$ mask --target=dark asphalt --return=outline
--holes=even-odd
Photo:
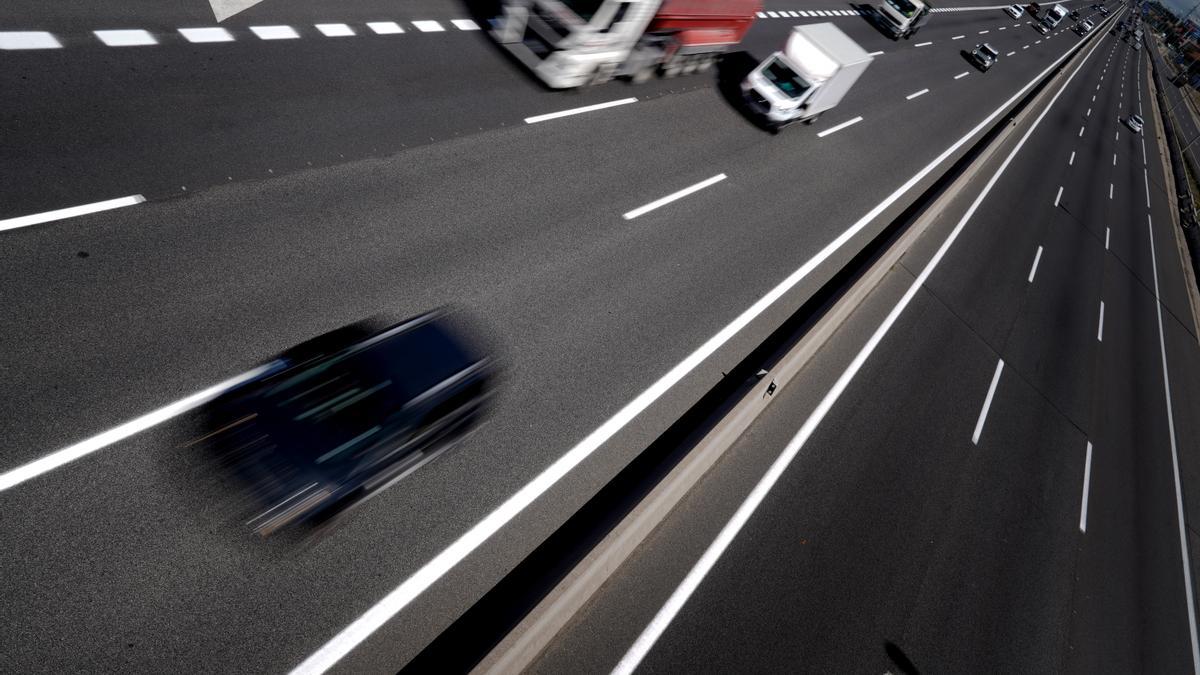
[[[1155,297],[1154,266],[1163,298],[1163,324],[1185,505],[1199,480],[1200,351],[1189,313],[1175,315],[1172,303],[1184,298],[1184,276],[1162,180],[1154,117],[1147,115],[1148,166],[1142,162],[1140,139],[1120,126],[1114,113],[1141,89],[1149,113],[1146,63],[1107,36],[997,182],[948,253],[796,458],[641,664],[641,672],[1191,672],[1192,658]],[[1011,149],[1011,141],[851,318],[807,372],[796,380],[542,658],[536,672],[607,672],[621,658],[933,254]],[[977,446],[971,438],[998,359],[1006,362]],[[1087,443],[1093,446],[1086,533],[1079,528]],[[1096,340],[1099,301],[1106,305],[1103,341]],[[1027,281],[1038,245],[1044,247],[1034,280]],[[1151,179],[1151,209],[1146,207],[1142,168]],[[1060,184],[1064,189],[1059,209],[1052,206]],[[1192,505],[1184,520],[1200,517]]]
[[[134,51],[73,44],[55,52],[4,52],[0,88],[22,105],[5,107],[0,218],[140,191],[152,200],[137,207],[3,233],[0,413],[4,471],[229,377],[310,336],[374,312],[414,314],[449,302],[470,317],[509,368],[492,423],[458,450],[359,510],[345,527],[311,549],[251,541],[228,521],[228,491],[181,447],[195,430],[184,417],[0,495],[0,529],[10,543],[0,555],[0,572],[11,584],[0,616],[5,664],[15,670],[282,670],[296,664],[696,348],[995,109],[1078,39],[1067,31],[1046,41],[992,11],[937,15],[915,42],[887,42],[857,17],[834,19],[867,48],[885,50],[841,106],[818,124],[767,137],[745,121],[702,76],[632,88],[620,83],[576,93],[543,92],[476,33],[405,35],[413,41],[302,39],[293,43],[169,44]],[[344,662],[349,670],[391,671],[415,653],[590,496],[850,257],[848,251],[835,255]],[[953,35],[993,29],[987,40],[1013,55],[985,76],[969,71]],[[729,180],[634,222],[619,214],[722,171]],[[649,100],[595,114],[526,127],[524,116],[632,95]],[[762,20],[746,46],[758,58],[780,45],[791,21]],[[850,242],[852,250],[908,204],[914,189]],[[865,121],[825,138],[815,133],[859,114]]]

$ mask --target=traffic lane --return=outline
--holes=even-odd
[[[522,122],[526,117],[635,96],[644,99],[712,84],[713,73],[630,86],[622,82],[570,92],[548,92],[483,34],[461,32],[324,38],[309,29],[301,40],[263,43],[243,31],[234,43],[190,46],[177,37],[169,44],[134,49],[94,46],[47,52],[13,52],[2,85],[21,106],[11,112],[9,145],[0,169],[24,179],[0,189],[5,216],[24,215],[131,194],[162,198],[229,182],[267,178],[290,171],[394,153],[410,147]],[[743,47],[757,59],[782,46],[792,22],[761,20],[748,35]],[[878,83],[921,78],[921,66],[889,67],[886,56],[873,66],[857,89],[869,91]],[[858,17],[842,17],[841,24],[868,48],[904,51]],[[978,24],[965,14],[945,23]],[[925,59],[928,64],[938,56],[909,53]]]

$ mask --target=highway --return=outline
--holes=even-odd
[[[472,9],[452,2],[341,2],[332,17],[325,3],[269,0],[221,24],[229,40],[195,43],[177,29],[212,25],[206,3],[128,3],[73,12],[22,0],[0,9],[0,86],[7,98],[0,165],[0,304],[1,531],[7,539],[0,572],[8,582],[0,663],[4,670],[280,671],[335,662],[347,671],[394,672],[504,575],[823,284],[1080,41],[1064,28],[1047,37],[993,9],[938,13],[915,39],[893,43],[855,14],[836,5],[769,2],[743,45],[755,61],[781,45],[800,12],[822,11],[877,58],[844,102],[815,124],[765,135],[731,106],[718,85],[748,59],[730,57],[720,71],[634,86],[619,82],[574,92],[547,92],[490,43]],[[504,384],[489,423],[459,448],[358,510],[341,528],[316,544],[253,540],[229,516],[230,492],[186,446],[198,430],[189,410],[197,394],[306,339],[372,313],[413,315],[446,304],[473,327],[505,366]],[[1075,307],[1077,285],[1043,297],[1039,316],[1019,314],[1023,292],[997,298],[1004,250],[1028,263],[1035,226],[979,243],[979,259],[950,269],[998,276],[944,282],[956,305],[979,313],[976,344],[958,347],[959,367],[881,373],[868,391],[931,393],[965,372],[960,412],[939,411],[942,432],[978,412],[979,362],[1002,355],[1029,381],[1028,405],[1077,430],[1130,418],[1123,401],[1098,398],[1087,351],[1065,343],[1039,361],[1038,331],[1067,333],[1095,320],[1092,301]],[[1142,322],[1115,319],[1154,310],[1117,272],[1136,272],[1143,294],[1156,276],[1138,232],[1113,228],[1112,253],[1076,260],[1064,240],[1046,251],[1038,281],[1050,288],[1071,269],[1114,284],[1103,348],[1143,354],[1143,369],[1123,375],[1148,393],[1138,400],[1137,438],[1164,409],[1157,398]],[[1110,203],[1082,198],[1103,183],[1070,168],[1044,181],[1025,173],[1008,208],[1066,178],[1063,207],[1037,216],[1038,227],[1138,207],[1132,136],[1100,142],[1117,123],[1086,122],[1098,135],[1088,168],[1124,172]],[[1190,315],[1165,229],[1158,262],[1175,399],[1195,410],[1193,365],[1170,318]],[[130,206],[28,225],[38,213],[124,197]],[[982,75],[959,52],[985,39],[1002,52],[998,67]],[[50,34],[58,47],[26,49],[4,32]],[[1133,442],[1099,426],[1088,439],[1115,452]],[[946,319],[945,343],[928,336],[925,354],[944,354],[959,326]],[[637,101],[540,121],[537,116],[632,98]],[[705,181],[707,186],[653,211],[640,207]],[[263,26],[289,26],[296,38],[262,39]],[[1158,464],[1147,468],[1147,489],[1163,487]],[[1180,439],[1196,438],[1185,415],[1177,415]],[[1000,388],[997,411],[1021,391]],[[1033,439],[1037,425],[1009,433]],[[1181,584],[1163,584],[1172,603]],[[1166,228],[1166,203],[1153,218]]]
[[[1143,55],[1107,35],[1042,112],[1028,117],[832,339],[827,349],[780,397],[538,662],[533,672],[785,671],[790,672],[1194,672],[1197,666],[1193,587],[1197,566],[1180,547],[1197,514],[1184,495],[1198,474],[1200,350],[1163,178],[1163,162],[1153,121],[1139,137],[1117,120],[1144,103],[1150,121],[1150,74]]]

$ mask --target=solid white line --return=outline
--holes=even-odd
[[[178,31],[186,40],[192,43],[213,43],[234,41],[235,38],[225,28],[217,27],[203,27],[199,28],[179,28]]]
[[[999,359],[982,408],[979,415],[972,437],[972,443],[977,445],[981,435],[1001,374],[1004,364],[1003,359]]]
[[[1069,166],[1073,165],[1073,161],[1075,157],[1075,151],[1072,151],[1068,163]]]
[[[1056,196],[1054,200],[1054,207],[1058,208],[1063,190],[1063,186],[1059,186]]]
[[[549,120],[609,108],[634,103],[639,100],[635,97],[627,98],[596,104],[550,113],[530,117],[523,120],[528,124],[532,124]]]
[[[913,46],[915,47],[920,47],[927,46],[933,44],[931,41],[927,41],[929,42],[918,43]]]
[[[404,29],[396,22],[392,21],[385,21],[383,22],[368,22],[366,25],[374,32],[381,35],[396,34],[400,34],[404,33]]]
[[[422,594],[595,451],[804,279],[968,142],[991,124],[1038,82],[1076,50],[1072,47],[1037,74],[983,120],[912,176],[817,253],[602,424],[454,541],[309,656],[292,671],[293,675],[324,673]],[[922,284],[982,200],[982,194],[917,282]],[[904,308],[899,305],[860,357],[860,366]],[[1045,115],[1043,111],[1017,146],[1021,147]],[[830,392],[828,405],[832,405],[841,391]],[[916,292],[915,285],[902,302],[905,306]],[[658,635],[652,635],[644,648],[648,650]],[[985,194],[999,177],[998,173],[985,188]],[[652,631],[648,626],[639,642]],[[854,377],[850,374],[842,388]]]
[[[876,52],[871,52],[867,55],[872,56],[877,56],[882,55],[886,52],[880,51],[874,51]]]
[[[318,31],[328,37],[333,37],[354,36],[355,32],[351,27],[343,23],[327,23],[325,24],[314,24]]]
[[[969,75],[969,72],[963,72],[953,77],[953,79],[957,80],[960,79]]]
[[[913,93],[906,96],[906,100],[911,100],[915,98],[923,95],[929,92],[929,89],[923,89]]]
[[[269,368],[269,363],[225,381],[80,442],[44,456],[37,460],[0,474],[0,491],[4,491],[82,457],[95,452],[150,428],[210,401],[229,389],[264,372]]]
[[[649,203],[643,206],[625,213],[622,217],[626,220],[631,220],[708,187],[726,179],[726,175],[722,173]]]
[[[1036,273],[1043,251],[1043,247],[1039,245],[1030,271],[1027,279],[1028,283],[1032,283],[1035,277]]]
[[[419,21],[412,21],[413,25],[421,32],[441,32],[445,30],[443,26],[438,21],[428,20],[421,20]]]
[[[860,116],[851,119],[821,132],[816,135],[819,137],[823,137],[841,130],[852,125],[862,121],[864,119]]]
[[[450,21],[454,26],[460,30],[467,31],[472,31],[479,30],[478,24],[472,20],[468,19],[455,19]]]
[[[1089,498],[1090,474],[1092,459],[1092,454],[1093,446],[1089,440],[1086,447],[1085,468],[1084,476],[1079,527],[1081,533],[1086,533],[1087,513],[1087,509]]]
[[[56,49],[63,47],[56,37],[51,33],[43,31],[0,31],[0,50]]]
[[[1176,436],[1173,420],[1173,406],[1170,390],[1162,314],[1162,305],[1160,297],[1155,250],[1153,239],[1153,229],[1150,214],[1147,215],[1154,282],[1156,307],[1159,333],[1165,399],[1177,505],[1177,518],[1180,540],[1182,562],[1185,584],[1194,673],[1200,673],[1200,643],[1197,639],[1194,592],[1192,583],[1182,499],[1180,475]]]
[[[112,47],[157,45],[157,40],[148,31],[140,29],[132,29],[130,30],[97,30],[92,32],[106,45]]]
[[[299,34],[290,26],[284,25],[272,25],[270,26],[249,26],[250,30],[259,38],[263,40],[272,40],[295,39],[299,38]]]
[[[1106,226],[1105,247],[1105,251],[1109,250],[1110,234],[1110,228]]]
[[[1099,313],[1097,337],[1097,341],[1102,343],[1104,320],[1104,316],[1105,306],[1102,300],[1100,302]]]
[[[66,208],[23,216],[0,220],[0,232],[48,222],[139,204],[145,201],[144,197],[139,194]]]
[[[1148,176],[1147,171],[1144,167],[1144,183],[1146,194],[1146,198],[1147,208],[1151,207],[1149,190],[1148,183]]]

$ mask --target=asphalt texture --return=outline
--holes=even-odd
[[[1148,65],[1122,43],[1106,36],[998,179],[949,250],[777,483],[641,662],[639,672],[1192,672],[1193,659],[1168,413],[1171,405],[1186,524],[1200,517],[1192,499],[1200,470],[1200,351],[1186,299],[1185,278],[1165,192],[1153,113],[1143,136],[1133,135],[1116,118],[1142,97],[1150,109]],[[616,665],[935,253],[1009,153],[1019,134],[997,153],[840,330],[805,373],[781,391],[780,397],[541,658],[534,672],[606,672]],[[972,440],[999,359],[1005,363],[979,437]],[[1083,500],[1088,443],[1092,448],[1086,512]],[[1169,370],[1170,400],[1164,393],[1163,358]],[[1105,304],[1102,336],[1098,330],[1101,301]]]
[[[134,207],[0,233],[0,307],[0,434],[6,471],[210,386],[314,335],[379,311],[408,316],[449,304],[505,366],[504,385],[489,423],[463,445],[357,511],[340,529],[315,544],[252,540],[231,516],[238,495],[185,447],[198,430],[190,415],[177,418],[0,494],[1,574],[8,581],[0,664],[23,673],[80,670],[285,670],[300,662],[835,238],[1006,101],[1079,40],[1065,29],[1048,40],[996,10],[938,14],[913,41],[887,41],[859,16],[831,18],[869,50],[883,52],[840,106],[813,126],[763,134],[721,95],[714,73],[633,86],[617,83],[576,92],[545,92],[476,31],[326,38],[307,30],[295,41],[250,41],[238,31],[259,21],[313,21],[313,3],[287,8],[268,1],[229,24],[235,42],[115,48],[84,39],[88,30],[133,26],[141,7],[131,3],[66,18],[33,6],[4,29],[63,31],[62,50],[1,52],[0,88],[11,103],[0,115],[0,219],[134,193],[150,200]],[[685,410],[919,192],[932,176],[905,194],[845,246],[342,662],[346,670],[391,672],[415,654]],[[720,172],[728,180],[631,222],[620,214]],[[744,44],[754,60],[781,46],[793,19],[762,19]],[[1003,56],[991,73],[975,73],[958,52],[983,30]],[[524,117],[632,95],[639,103],[530,126]],[[185,11],[148,10],[147,29],[207,19],[190,4]],[[450,20],[466,13],[452,5],[435,17],[416,4],[379,20]],[[340,21],[372,20],[372,7],[354,5]],[[816,134],[857,115],[864,121],[822,138]]]

